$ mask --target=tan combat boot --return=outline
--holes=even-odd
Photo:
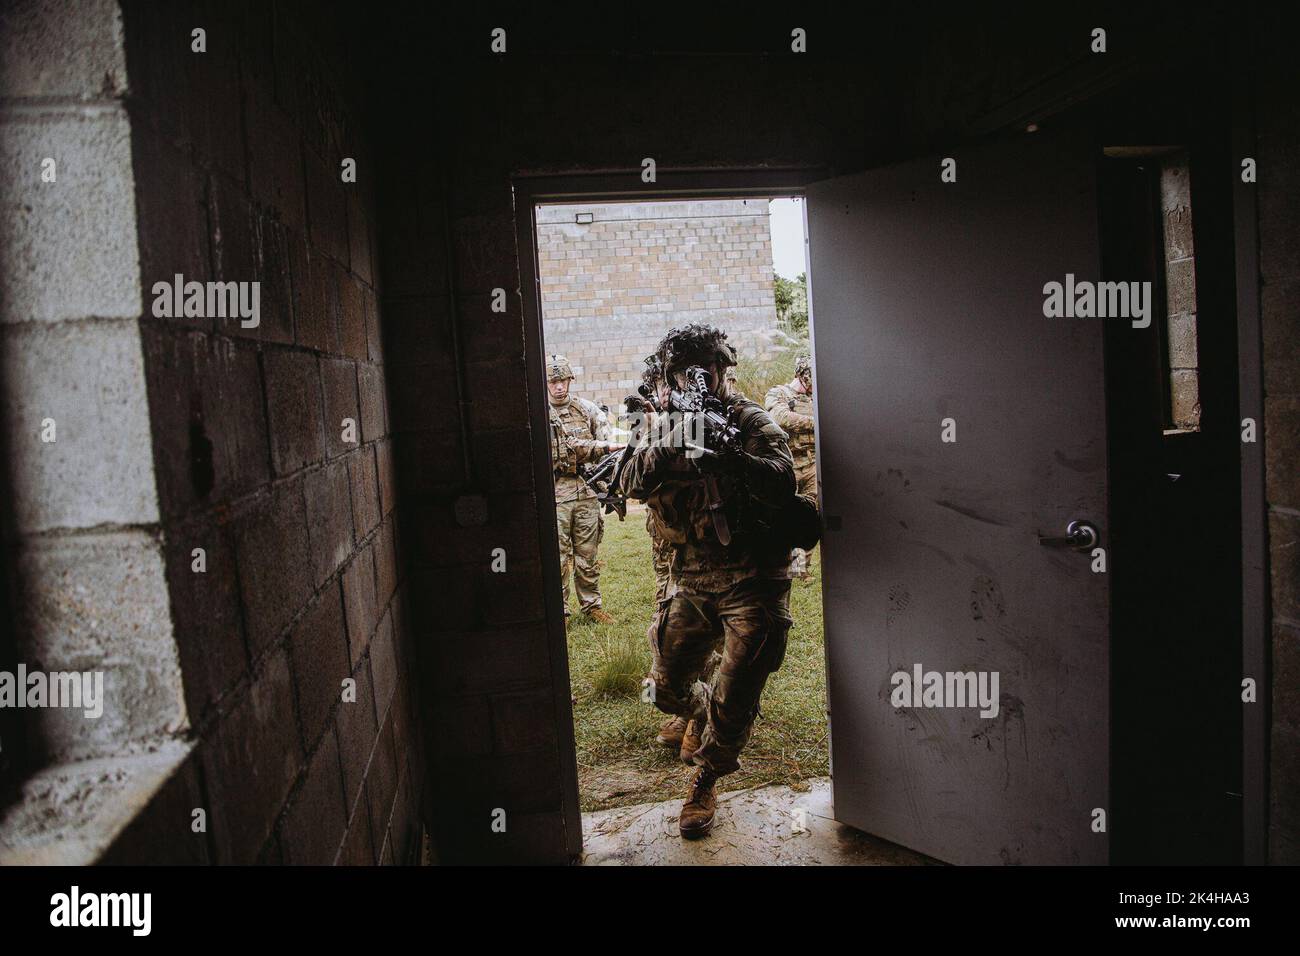
[[[687,726],[687,720],[679,716],[674,716],[660,727],[656,742],[663,746],[674,749],[680,749]]]
[[[717,799],[715,790],[717,778],[708,768],[700,767],[693,777],[688,794],[679,816],[679,831],[685,839],[695,839],[705,836],[711,831],[715,815]]]
[[[686,726],[680,744],[679,756],[682,762],[693,766],[692,757],[702,744],[701,738],[704,726],[701,722],[691,719]]]
[[[598,623],[605,624],[611,624],[615,623],[615,619],[601,608],[597,607],[585,612],[590,619]]]

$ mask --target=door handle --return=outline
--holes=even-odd
[[[1079,551],[1086,551],[1092,549],[1098,542],[1099,536],[1095,526],[1086,521],[1074,520],[1068,524],[1065,537],[1045,537],[1039,534],[1039,544],[1043,546],[1068,548]]]

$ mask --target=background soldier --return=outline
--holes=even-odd
[[[794,460],[798,493],[817,500],[814,421],[811,362],[809,356],[802,355],[796,359],[794,379],[789,383],[773,387],[766,395],[765,406],[770,415],[787,433],[790,450]],[[811,554],[797,548],[792,551],[791,572],[798,577],[807,577],[811,568]]]
[[[602,609],[598,583],[597,549],[603,532],[601,509],[595,494],[578,475],[578,466],[598,459],[609,451],[622,447],[609,442],[611,433],[607,418],[594,403],[568,394],[574,376],[570,364],[563,355],[553,354],[547,358],[547,373],[558,534],[560,547],[564,612],[567,618],[570,568],[581,610],[596,622],[611,623],[615,620]]]
[[[694,324],[670,331],[657,349],[668,381],[680,389],[687,381],[684,371],[695,365],[703,369],[712,394],[720,398],[738,429],[742,451],[687,459],[681,427],[640,446],[630,455],[619,484],[626,495],[648,503],[657,533],[673,543],[675,553],[667,597],[658,611],[654,633],[656,653],[651,676],[657,708],[704,726],[700,745],[690,756],[697,769],[678,820],[683,837],[701,837],[710,831],[716,809],[716,779],[740,768],[739,755],[748,740],[766,679],[782,664],[791,617],[789,610],[789,547],[753,525],[759,508],[782,508],[794,498],[794,465],[783,432],[760,406],[743,398],[725,397],[724,370],[737,362],[724,333],[709,326]],[[712,687],[698,679],[712,651],[721,639],[722,659]]]

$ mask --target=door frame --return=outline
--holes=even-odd
[[[538,203],[644,201],[766,196],[804,196],[806,185],[839,173],[824,166],[795,166],[783,168],[708,168],[658,171],[655,183],[642,183],[640,169],[546,173],[521,172],[511,175],[525,349],[534,486],[541,490],[552,483],[549,443],[541,439],[550,433],[545,405],[532,399],[545,393],[544,348],[535,209]],[[548,508],[538,507],[538,523],[547,636],[561,773],[561,804],[566,852],[575,860],[582,852],[582,830],[567,641],[561,595],[558,531]],[[1255,675],[1259,687],[1268,688],[1268,593],[1262,443],[1256,443],[1256,455],[1242,454],[1242,674]],[[1233,192],[1240,404],[1242,416],[1253,416],[1262,429],[1262,334],[1259,305],[1256,193],[1238,181]],[[1258,864],[1267,860],[1268,693],[1261,693],[1259,706],[1247,708],[1243,721],[1243,863]],[[1236,155],[1255,155],[1253,113],[1237,111],[1232,137]],[[1250,103],[1249,78],[1241,77],[1235,92],[1238,103]],[[813,308],[810,277],[810,327]]]
[[[833,174],[823,167],[658,170],[655,183],[641,183],[642,169],[558,174],[517,174],[512,177],[520,291],[523,316],[534,486],[538,489],[538,524],[547,637],[561,774],[561,800],[565,849],[572,859],[582,853],[582,831],[567,639],[562,606],[558,531],[552,510],[544,506],[545,495],[539,493],[553,484],[546,403],[534,399],[545,394],[544,343],[535,207],[538,203],[614,202],[744,198],[767,196],[803,196],[805,185]]]

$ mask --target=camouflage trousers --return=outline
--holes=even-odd
[[[807,458],[796,462],[796,490],[798,494],[807,496],[817,501],[817,491],[815,459]],[[790,569],[792,576],[805,577],[811,572],[814,552],[796,548],[792,549]]]
[[[569,581],[572,576],[580,608],[586,612],[601,607],[597,551],[603,532],[603,523],[599,502],[592,498],[556,504],[564,609],[568,614]]]
[[[788,632],[792,624],[789,606],[790,580],[750,578],[716,594],[681,591],[661,603],[651,632],[654,655],[651,675],[655,705],[660,711],[704,723],[701,748],[695,753],[695,762],[720,775],[740,769],[739,755],[748,741],[767,678],[780,667],[785,655]],[[711,682],[706,677],[711,657],[720,642],[722,651]]]

